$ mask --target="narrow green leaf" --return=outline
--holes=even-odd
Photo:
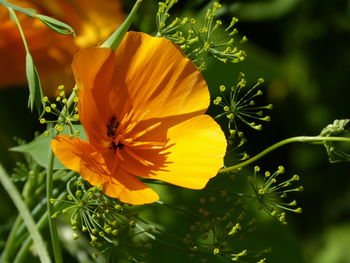
[[[350,144],[342,143],[338,142],[324,141],[323,143],[327,151],[328,157],[330,162],[333,163],[345,161],[350,161]],[[350,138],[350,119],[342,119],[340,120],[336,120],[331,124],[324,128],[321,132],[320,136],[331,137],[336,136],[341,137],[345,137]]]
[[[124,36],[128,30],[135,17],[137,11],[142,2],[142,0],[137,0],[133,8],[126,19],[125,20],[113,34],[99,47],[105,47],[110,48],[114,50],[116,50],[119,45],[121,42]]]
[[[60,34],[67,35],[73,34],[75,38],[75,33],[74,29],[70,26],[62,22],[55,19],[54,18],[39,14],[36,14],[35,17],[37,18],[43,23],[51,29],[56,32]]]
[[[39,76],[34,64],[31,54],[27,52],[26,55],[26,75],[28,83],[29,89],[30,95],[29,93],[28,106],[32,112],[34,108],[35,107],[38,112],[41,112],[42,100],[43,95],[40,82]]]
[[[52,140],[51,136],[46,136],[42,134],[41,135],[37,137],[32,141],[26,144],[10,148],[9,150],[17,152],[26,153],[30,155],[34,160],[36,162],[41,166],[45,168],[48,167],[49,159],[48,152],[50,148],[51,138]],[[85,133],[83,127],[80,125],[74,125],[75,129],[80,131],[81,135],[80,134],[79,138],[84,139],[86,139]],[[55,166],[53,166],[55,170],[60,169],[65,169],[65,167],[61,164],[57,158],[55,158],[54,165]],[[66,129],[61,133],[65,134],[69,134],[68,129]]]
[[[40,233],[31,214],[17,189],[9,177],[4,169],[0,163],[0,180],[5,189],[17,208],[19,213],[31,236],[36,248],[36,250],[40,259],[40,262],[45,263],[50,263],[51,261],[49,255],[47,251],[46,246]]]

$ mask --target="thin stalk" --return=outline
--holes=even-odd
[[[100,47],[105,47],[113,49],[111,50],[116,50],[130,26],[134,19],[137,11],[140,6],[142,2],[142,0],[137,0],[128,16],[125,20],[111,36],[103,43],[102,43]]]
[[[41,262],[47,263],[51,263],[51,261],[44,242],[41,235],[36,226],[34,220],[29,211],[26,205],[16,187],[12,182],[0,163],[0,180],[8,194],[14,203],[23,219],[24,224],[25,223],[33,241],[34,242]]]
[[[31,243],[32,245],[32,240],[30,236],[26,238],[26,239],[22,244],[22,245],[15,258],[13,262],[16,263],[21,263],[25,261],[27,253],[28,253]],[[49,220],[48,219],[48,212],[45,212],[39,220],[36,226],[39,230],[45,227]],[[68,194],[64,192],[57,198],[60,199],[64,199],[67,195]],[[55,207],[57,209],[63,205],[61,204],[56,204]]]
[[[284,145],[295,142],[321,143],[327,141],[348,142],[350,142],[350,138],[342,137],[333,137],[313,136],[299,136],[297,137],[293,137],[286,139],[283,140],[274,144],[253,157],[243,162],[236,165],[234,165],[230,167],[220,169],[218,173],[222,173],[231,172],[248,165],[256,161],[267,154],[276,149]]]
[[[5,247],[2,253],[0,258],[0,262],[8,262],[11,255],[14,249],[14,245],[17,240],[17,235],[18,235],[20,228],[25,229],[25,227],[22,223],[22,219],[20,215],[18,214],[9,234],[8,238],[7,238]],[[32,181],[30,178],[26,183],[24,187],[23,186],[22,196],[26,196],[26,189],[30,188]],[[26,198],[25,202],[28,204],[28,200]]]
[[[10,15],[16,24],[19,30],[22,40],[23,43],[26,51],[26,53],[30,53],[30,52],[27,41],[25,36],[21,25],[15,12],[14,13],[14,8],[8,7],[7,7],[9,11]],[[0,0],[0,4],[1,3],[2,0]]]
[[[54,159],[55,157],[53,153],[51,148],[50,147],[49,154],[49,161],[47,169],[46,183],[47,205],[49,221],[49,227],[51,236],[52,246],[54,257],[56,263],[63,263],[62,256],[61,247],[58,236],[57,227],[57,222],[56,220],[51,218],[51,217],[54,213],[54,207],[52,203],[51,205],[50,199],[53,198],[53,169]]]
[[[9,262],[11,251],[16,240],[16,237],[18,230],[22,223],[22,218],[18,215],[12,227],[9,235],[7,239],[5,247],[1,255],[0,262]]]
[[[4,0],[0,0],[0,4],[12,9],[18,11],[27,15],[32,18],[34,18],[36,13],[36,11],[32,9],[24,8],[21,7],[8,2],[9,1]]]
[[[57,263],[62,263],[62,252],[61,247],[58,236],[56,220],[51,217],[54,213],[54,206],[50,202],[50,200],[53,196],[53,169],[55,156],[50,146],[49,152],[49,160],[47,169],[46,182],[46,192],[47,204],[49,224],[50,233],[52,245],[55,261]],[[74,90],[71,94],[62,110],[59,118],[58,119],[58,123],[62,123],[64,121],[64,117],[67,113],[74,100],[76,94]],[[53,134],[54,138],[59,132],[55,130]]]
[[[26,226],[22,223],[22,219],[20,215],[18,215],[9,235],[4,249],[1,255],[0,262],[8,262],[10,258],[13,254],[14,252],[19,246],[27,236],[25,232],[26,230]],[[43,199],[42,201],[37,204],[31,212],[33,218],[35,218],[38,214],[42,212],[43,209],[46,205],[46,199]],[[61,191],[58,189],[54,189],[54,195],[58,195],[56,194]],[[72,176],[75,172],[71,172],[68,176]]]

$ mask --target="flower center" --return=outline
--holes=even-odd
[[[121,140],[121,136],[119,135],[117,135],[117,129],[119,125],[119,122],[118,122],[116,117],[114,116],[113,116],[110,121],[110,122],[107,126],[107,136],[113,139],[113,140],[110,145],[109,149],[113,149],[115,152],[117,149],[121,149],[125,146],[124,145],[120,140]]]

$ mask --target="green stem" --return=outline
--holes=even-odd
[[[256,161],[267,154],[276,149],[284,145],[295,142],[321,143],[327,141],[348,142],[350,142],[350,138],[342,137],[333,137],[311,136],[299,136],[297,137],[293,137],[286,139],[274,144],[253,157],[243,162],[233,166],[225,168],[220,169],[219,172],[220,173],[232,172],[233,171],[248,165]]]
[[[17,231],[17,235],[14,246],[12,246],[9,252],[9,256],[13,255],[14,250],[18,248],[21,244],[23,247],[23,241],[29,237],[23,232],[25,232],[25,228],[22,224],[18,229]],[[46,199],[45,199],[38,203],[32,211],[32,216],[34,217],[43,212],[43,208],[47,206],[46,201]],[[53,193],[55,197],[55,199],[60,200],[64,199],[66,197],[67,193],[65,192],[61,193],[57,198],[58,193],[62,192],[62,189],[58,188],[57,188],[53,190]],[[64,179],[63,182],[67,182],[75,173],[74,171],[70,171]],[[46,218],[45,225],[48,221],[47,213],[46,211],[44,217]],[[61,207],[59,207],[59,203],[55,203],[55,210]],[[38,228],[41,229],[41,227]]]
[[[21,263],[25,260],[31,244],[32,244],[32,240],[30,236],[26,238],[26,239],[22,244],[22,245],[15,258],[13,262],[16,263]],[[48,212],[45,212],[39,220],[37,224],[37,227],[39,230],[46,226],[49,220],[48,219]],[[58,197],[58,199],[64,199],[67,195],[67,193],[65,192]],[[57,204],[54,208],[59,209],[59,205],[61,204]]]
[[[14,252],[19,246],[27,236],[24,232],[26,231],[26,227],[22,223],[22,218],[18,215],[6,242],[6,245],[1,255],[0,262],[9,262],[10,257],[12,256]],[[35,206],[31,213],[33,218],[35,218],[38,214],[42,212],[43,209],[46,205],[46,199],[44,199]],[[56,196],[59,189],[56,189],[55,188],[54,193]],[[70,175],[74,175],[74,171],[73,173],[70,173]],[[28,184],[28,180],[27,183],[25,184]]]
[[[52,263],[49,256],[44,242],[42,238],[28,209],[20,194],[15,186],[12,182],[0,163],[0,180],[8,194],[14,203],[23,219],[24,224],[25,223],[33,241],[34,242],[41,262],[48,263]]]
[[[111,48],[111,49],[116,50],[130,26],[134,19],[137,11],[142,2],[142,0],[137,0],[134,6],[128,16],[125,20],[118,28],[100,47],[104,47]]]
[[[57,224],[56,220],[51,217],[54,213],[54,209],[53,204],[50,203],[50,200],[53,196],[53,170],[55,156],[50,146],[49,153],[49,160],[47,169],[46,184],[46,193],[48,213],[49,225],[51,239],[53,250],[55,261],[57,263],[62,263],[62,255],[61,248],[58,236],[57,228]],[[66,115],[70,107],[74,101],[74,97],[76,96],[76,92],[73,90],[72,94],[71,94],[62,110],[60,115],[58,119],[58,123],[64,122]],[[55,137],[59,132],[55,130],[52,137]]]
[[[55,157],[51,148],[50,146],[49,155],[49,163],[47,169],[46,185],[47,205],[49,222],[49,226],[51,238],[54,257],[56,263],[62,263],[62,256],[61,247],[58,236],[57,227],[57,221],[51,217],[54,213],[54,207],[52,203],[51,205],[50,199],[53,198],[53,171],[54,159]]]
[[[11,254],[11,251],[16,240],[17,231],[21,225],[22,222],[22,218],[18,215],[12,227],[9,235],[7,239],[5,247],[1,255],[0,262],[9,262]]]
[[[38,203],[32,211],[32,215],[34,218],[38,216],[40,214],[47,211],[46,206],[47,208],[46,199],[43,199],[42,201]],[[26,237],[25,233],[25,228],[22,224],[17,231],[17,235],[16,242],[14,248],[17,248],[23,241]],[[56,196],[58,192],[62,192],[62,189],[58,188],[56,189],[54,189],[54,196]],[[11,256],[13,251],[11,251]],[[44,209],[46,210],[44,211],[43,211]],[[56,206],[55,209],[56,211]]]
[[[17,240],[17,236],[20,229],[23,228],[24,230],[25,226],[20,224],[22,224],[22,219],[19,214],[17,216],[15,222],[12,227],[8,237],[6,243],[5,247],[1,255],[0,262],[8,262],[12,253],[14,249],[14,245]],[[30,191],[32,188],[33,180],[34,176],[29,174],[29,178],[25,184],[22,191],[22,195],[24,198],[26,204],[28,205],[30,202],[29,197],[31,197],[31,195]],[[35,170],[37,166],[38,165],[35,165],[33,170]]]
[[[8,2],[5,0],[0,0],[0,4],[5,6],[9,9],[17,10],[18,11],[27,15],[32,18],[34,18],[36,14],[36,11],[32,9],[24,8],[18,6]]]
[[[13,9],[15,8],[8,7],[9,12],[11,17],[12,17],[18,28],[24,45],[26,52],[26,53],[30,53],[30,52],[27,41],[26,40],[22,27],[20,23],[16,14]],[[0,4],[1,2],[2,1],[4,0],[0,0]]]

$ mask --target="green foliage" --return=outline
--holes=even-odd
[[[40,79],[32,58],[31,54],[27,52],[26,55],[26,73],[28,84],[30,94],[29,97],[28,102],[28,106],[32,112],[34,108],[38,111],[36,112],[41,112],[42,106],[42,99],[43,95],[40,82]]]
[[[29,209],[22,198],[18,190],[9,177],[4,169],[0,163],[0,181],[7,192],[11,198],[18,210],[20,215],[23,219],[23,221],[27,228],[30,234],[33,241],[37,248],[37,252],[41,262],[51,263],[51,261],[46,247],[43,240],[42,236],[36,227],[35,222],[33,218]]]
[[[29,154],[33,159],[38,164],[43,167],[47,167],[49,160],[48,154],[50,149],[50,145],[52,138],[44,134],[41,134],[32,141],[32,142],[14,147],[10,148],[11,151],[19,152]],[[83,127],[80,125],[74,125],[75,130],[79,131],[82,139],[86,139],[85,133]],[[65,167],[61,164],[57,158],[56,158],[54,162],[54,169],[65,169]],[[70,133],[69,129],[65,128],[61,133],[69,135]]]
[[[43,134],[41,135],[40,135],[31,142],[27,144],[22,145],[10,148],[11,151],[14,151],[29,154],[39,165],[43,167],[47,167],[49,160],[48,154],[50,149],[50,145],[52,138]],[[54,169],[64,169],[64,166],[57,160],[59,159],[55,159],[54,164]]]
[[[327,151],[328,156],[329,160],[331,163],[335,163],[345,161],[349,162],[350,160],[350,154],[344,151],[346,150],[350,151],[349,143],[343,145],[338,142],[325,141],[324,143],[323,143]],[[350,119],[342,119],[340,120],[336,120],[331,124],[326,127],[322,130],[320,135],[323,136],[327,136],[350,137]],[[342,149],[344,148],[345,150]]]
[[[60,34],[65,35],[71,35],[75,36],[75,32],[73,28],[70,26],[54,18],[39,14],[36,14],[35,17],[39,19],[41,22],[54,31]]]
[[[210,69],[211,65],[207,65],[212,74],[209,82],[221,81],[213,89],[224,83],[231,81],[233,74],[243,71],[257,79],[261,74],[266,80],[264,92],[269,103],[271,99],[277,109],[273,114],[274,122],[271,127],[267,127],[263,138],[251,135],[249,147],[255,151],[267,143],[275,142],[277,137],[303,132],[312,132],[335,114],[341,112],[346,113],[346,102],[343,98],[342,88],[347,86],[345,71],[349,68],[343,55],[348,48],[345,41],[339,41],[342,32],[349,32],[348,14],[336,4],[323,1],[306,1],[297,7],[298,0],[275,0],[273,1],[253,1],[238,3],[226,2],[220,10],[224,23],[226,16],[237,15],[241,21],[258,21],[282,18],[275,23],[245,24],[244,32],[249,33],[250,27],[258,28],[261,35],[251,32],[252,40],[247,49],[251,58],[237,68],[237,64],[227,65],[217,63]],[[348,166],[344,166],[342,171],[339,166],[330,168],[319,160],[323,157],[316,151],[308,151],[301,156],[302,164],[295,161],[295,157],[299,152],[293,148],[287,155],[287,166],[309,170],[308,175],[304,180],[309,180],[307,189],[300,201],[305,211],[301,218],[287,220],[293,227],[289,228],[274,224],[269,218],[257,218],[261,225],[250,240],[248,235],[244,235],[244,240],[230,240],[237,255],[245,250],[240,248],[244,242],[249,249],[254,242],[273,247],[273,254],[268,256],[267,262],[304,262],[301,253],[309,248],[302,243],[303,239],[310,243],[310,237],[318,238],[326,224],[335,225],[348,218]],[[199,203],[204,210],[210,211],[210,215],[201,217],[199,227],[195,216],[189,245],[198,242],[210,253],[202,256],[195,254],[195,258],[203,262],[208,257],[210,262],[218,262],[226,248],[216,247],[224,241],[217,235],[219,243],[212,242],[215,228],[218,233],[230,233],[237,224],[233,222],[232,229],[226,229],[215,216],[222,216],[221,212],[232,208],[241,209],[225,202],[220,193],[213,203],[210,198],[213,194],[209,193],[205,203]],[[350,257],[345,253],[347,239],[338,233],[348,233],[348,228],[336,232],[332,230],[327,234],[324,247],[320,246],[313,254],[313,258],[306,262],[326,262],[345,261]],[[198,26],[190,24],[191,19],[180,19],[165,25],[161,34],[174,41],[186,41],[177,43],[195,60],[197,53],[190,53],[199,41],[194,33],[187,39],[187,32],[193,27],[199,36]],[[154,256],[153,262],[194,262],[187,258],[183,260],[176,251],[171,257],[164,251],[174,243],[166,244],[161,243],[167,234],[158,231],[159,246],[148,252]],[[323,143],[328,151],[330,162],[349,161],[349,151],[348,145],[328,141]],[[349,120],[340,120],[328,126],[322,131],[321,136],[332,137],[336,136],[349,137]],[[38,161],[42,161],[47,155],[50,139],[45,137],[48,141],[39,143],[32,147],[27,145],[19,151],[31,154]],[[172,188],[162,196],[176,200],[176,206],[185,206],[191,211],[196,207],[191,203],[193,195],[185,195],[183,202],[179,200],[179,189]],[[250,130],[243,135],[243,127],[239,127],[240,119],[236,130],[234,122],[231,130],[229,139],[236,140],[238,146]],[[258,191],[267,184],[269,177],[260,176],[253,182],[256,198],[264,193]],[[172,224],[172,232],[179,236],[185,222],[170,217],[166,223]],[[164,211],[144,207],[142,211],[149,211],[147,216],[156,218],[166,216]],[[15,112],[6,108],[10,121],[3,119],[2,127],[7,127],[19,117]],[[293,201],[282,204],[282,200],[276,193],[259,199],[263,203],[269,198],[275,198],[273,202],[281,205],[294,204]],[[21,166],[16,171],[19,186],[23,181],[29,170]],[[109,258],[109,262],[117,262],[117,256],[125,253],[124,244],[115,250],[116,255]],[[86,196],[90,193],[101,195],[96,199],[104,199],[101,194],[85,185]],[[225,185],[240,191],[242,187],[225,179]],[[145,236],[155,230],[155,226],[147,221]],[[189,6],[204,5],[202,0],[185,2]],[[0,132],[0,142],[5,148],[8,144],[4,139],[5,130]],[[75,242],[81,242],[88,231],[81,233],[75,230],[80,237]],[[98,212],[99,208],[89,199],[96,214],[107,214]],[[337,180],[325,180],[331,173],[337,175]],[[213,55],[202,51],[198,57],[197,64],[203,56]],[[259,123],[253,123],[248,119],[248,126],[260,128]],[[82,249],[78,252],[86,250],[87,243],[78,243]],[[6,210],[2,213],[9,218],[14,214]],[[43,151],[42,156],[35,153],[36,146]],[[1,199],[1,206],[6,208],[6,199]],[[201,233],[208,233],[208,239],[203,239]],[[7,231],[4,225],[1,229],[1,235]],[[224,32],[223,28],[217,27],[218,32]],[[284,158],[283,154],[277,156],[279,160]],[[17,130],[23,131],[23,123]],[[79,219],[78,224],[71,227],[81,227]],[[144,17],[140,15],[140,21],[144,22]],[[51,103],[46,105],[53,111]],[[223,105],[218,104],[223,108],[232,104]],[[80,189],[74,189],[73,196]],[[164,253],[164,260],[158,258]],[[99,239],[104,240],[103,236],[97,235]],[[247,90],[242,90],[242,95],[246,94]],[[275,185],[271,184],[267,188],[271,189]],[[62,203],[72,200],[62,199]],[[125,236],[126,243],[131,239]],[[177,26],[184,24],[182,30]],[[312,17],[308,12],[317,14]],[[143,250],[138,248],[132,253]],[[255,258],[254,262],[263,262]],[[186,250],[187,254],[195,252]],[[242,222],[242,233],[245,228]],[[194,41],[192,47],[189,40]],[[319,93],[315,91],[315,87],[319,89]],[[167,227],[164,222],[162,229]],[[29,258],[28,262],[36,261]],[[29,137],[31,131],[27,128]],[[75,134],[69,131],[65,134]],[[226,122],[231,119],[223,118]],[[4,105],[0,105],[3,112]],[[45,160],[42,165],[47,166]],[[293,8],[297,11],[294,15]],[[247,260],[243,257],[239,260]],[[332,42],[333,48],[329,47]]]

